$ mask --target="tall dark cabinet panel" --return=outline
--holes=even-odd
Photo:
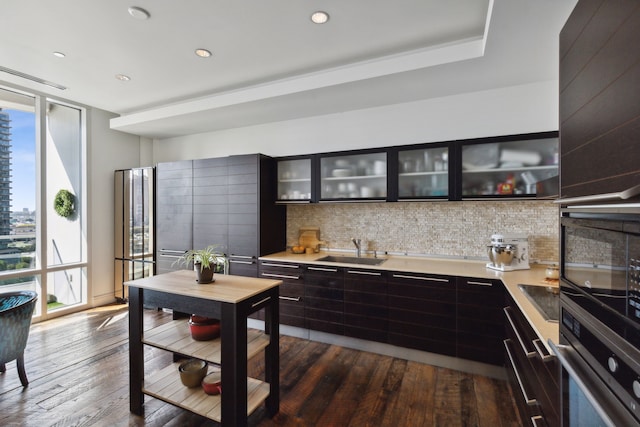
[[[228,170],[228,157],[223,158],[201,159],[193,161],[193,248],[204,248],[210,245],[220,245],[220,251],[226,252],[228,245]]]
[[[179,256],[193,247],[193,162],[189,160],[176,162],[160,163],[156,165],[156,275],[183,268],[173,263]]]
[[[560,33],[560,127],[561,167],[560,182],[562,198],[621,192],[640,183],[640,164],[637,160],[640,156],[640,103],[637,98],[640,91],[640,46],[638,42],[640,23],[640,9],[637,1],[580,0]]]
[[[276,186],[275,180],[276,168],[276,163],[274,159],[260,154],[233,156],[228,157],[228,249],[230,274],[258,277],[258,257],[265,254],[286,250],[286,207],[275,204]]]
[[[286,207],[275,203],[275,159],[259,154],[245,155],[157,164],[157,225],[156,246],[157,274],[186,267],[179,265],[174,265],[174,261],[187,250],[203,248],[209,245],[221,245],[223,250],[229,257],[229,274],[258,277],[257,257],[286,249]]]

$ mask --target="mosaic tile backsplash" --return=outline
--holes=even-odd
[[[363,250],[396,253],[418,254],[473,259],[487,259],[486,247],[490,242],[490,236],[496,233],[511,234],[516,233],[529,235],[530,262],[550,263],[559,261],[559,208],[550,201],[528,201],[411,202],[393,203],[351,203],[292,205],[287,206],[287,246],[296,246],[300,227],[319,227],[322,240],[327,242],[325,248],[354,250],[351,238],[361,238]]]

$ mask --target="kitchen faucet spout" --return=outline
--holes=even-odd
[[[354,244],[356,247],[356,256],[359,257],[361,256],[361,239],[352,238],[351,240]]]

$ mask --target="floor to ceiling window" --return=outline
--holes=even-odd
[[[40,297],[35,316],[42,317],[87,303],[86,252],[86,226],[84,202],[85,174],[85,162],[84,111],[79,108],[40,96],[0,88],[0,292],[26,289],[38,291]]]

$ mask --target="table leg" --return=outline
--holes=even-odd
[[[270,393],[265,403],[268,415],[272,417],[279,412],[279,307],[278,288],[273,288],[276,290],[271,292],[271,300],[265,309],[265,330],[269,335],[270,341],[265,350],[265,380],[270,386]]]
[[[129,287],[129,368],[130,390],[130,411],[137,415],[144,415],[142,387],[144,374],[142,337],[143,331],[143,292],[141,288]]]
[[[221,307],[221,380],[222,385],[221,406],[222,426],[247,426],[247,314],[238,310],[238,304],[223,303]]]

